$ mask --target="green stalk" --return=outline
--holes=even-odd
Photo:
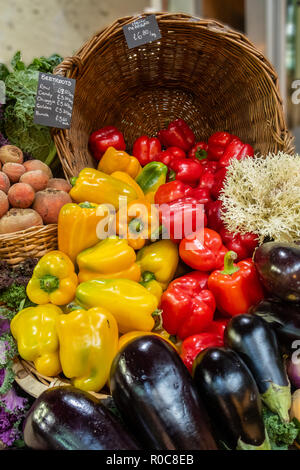
[[[231,275],[240,270],[240,269],[238,266],[234,265],[234,261],[237,259],[237,255],[235,252],[231,251],[227,252],[224,258],[224,270],[220,272],[225,275]]]
[[[44,291],[48,293],[52,293],[53,292],[59,288],[59,279],[55,276],[49,274],[40,278],[40,288]]]
[[[265,393],[261,395],[262,400],[269,409],[275,413],[278,414],[282,421],[288,423],[290,420],[289,415],[289,411],[291,407],[291,389],[290,385],[284,386],[280,386],[272,382],[271,382],[269,387]]]

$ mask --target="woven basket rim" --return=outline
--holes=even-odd
[[[29,236],[33,234],[37,234],[41,232],[48,231],[55,231],[57,228],[57,224],[50,224],[46,225],[34,226],[27,229],[14,232],[6,234],[1,234],[0,237],[0,241],[12,240],[13,239],[17,238],[21,238]]]
[[[69,386],[72,384],[68,379],[57,376],[58,377],[49,377],[41,374],[37,371],[32,362],[21,359],[18,355],[14,359],[13,370],[15,374],[15,380],[18,385],[27,393],[32,397],[36,398],[42,393],[46,390],[54,387],[61,386]],[[89,391],[89,393],[99,399],[104,399],[111,395],[105,393]]]

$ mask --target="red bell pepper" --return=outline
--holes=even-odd
[[[162,309],[163,328],[171,335],[175,335],[183,340],[188,337],[202,332],[212,324],[215,307],[215,302],[214,297],[210,291],[206,289],[208,275],[205,273],[194,272],[186,275],[171,282],[168,288],[162,295],[160,308]]]
[[[161,144],[159,140],[154,137],[150,138],[145,135],[140,137],[134,142],[133,147],[133,154],[139,161],[142,167],[153,161],[157,161],[156,158],[161,152]]]
[[[192,186],[196,186],[199,181],[203,172],[203,169],[200,163],[194,160],[188,159],[177,159],[172,161],[169,166],[170,170],[168,177],[168,180],[171,181],[176,179]]]
[[[188,153],[188,157],[192,159],[194,159],[198,161],[202,161],[207,159],[208,145],[206,142],[197,142]]]
[[[227,170],[226,168],[220,168],[214,175],[214,182],[211,189],[211,195],[213,199],[218,199],[223,188],[224,184],[226,178]]]
[[[181,352],[180,356],[182,360],[188,369],[191,374],[194,361],[199,354],[206,349],[212,347],[222,347],[224,344],[224,339],[217,334],[209,332],[204,332],[197,335],[190,336],[184,340],[181,346]]]
[[[230,163],[232,159],[236,159],[239,160],[247,156],[252,157],[254,156],[254,149],[248,144],[244,144],[240,139],[236,138],[234,138],[226,148],[222,156],[219,160],[219,166],[222,167],[227,167]]]
[[[222,157],[227,146],[228,146],[235,136],[232,135],[227,132],[216,132],[209,138],[208,143],[208,159],[211,160],[215,161],[219,161],[221,157]]]
[[[224,315],[232,317],[241,314],[247,313],[251,307],[259,303],[264,297],[263,289],[258,277],[256,269],[252,259],[247,259],[234,264],[237,257],[236,253],[230,251],[225,255],[224,262],[224,271],[214,271],[210,276],[208,282],[208,287],[213,293],[215,297],[218,310]]]
[[[116,127],[112,126],[107,126],[93,132],[90,136],[89,141],[89,147],[93,156],[97,160],[101,160],[101,158],[109,147],[113,147],[117,150],[121,150],[122,151],[126,149],[126,146],[123,135]]]
[[[215,334],[218,336],[223,340],[225,331],[230,320],[229,318],[216,318],[216,313],[215,316],[214,320],[210,326],[206,331],[208,333]]]
[[[169,182],[164,184],[159,187],[155,194],[155,204],[165,204],[185,197],[190,195],[193,190],[194,189],[190,186],[181,182],[182,181],[174,180],[176,181]]]
[[[199,271],[209,272],[223,267],[224,257],[227,251],[228,251],[222,242],[220,235],[216,232],[210,229],[205,228],[194,233],[190,237],[182,239],[179,249],[179,253],[182,260],[190,267]]]
[[[169,147],[168,149],[164,151],[157,155],[156,160],[164,164],[169,167],[173,164],[172,163],[178,159],[185,159],[186,155],[184,151],[178,147]]]
[[[258,240],[257,235],[251,233],[243,234],[238,234],[240,233],[235,234],[229,231],[224,227],[220,229],[219,233],[221,237],[224,244],[229,251],[234,251],[237,255],[237,260],[240,261],[244,259],[252,257],[255,249],[258,245]]]
[[[222,206],[222,202],[218,200],[216,201],[209,201],[205,206],[205,210],[207,217],[207,227],[219,233],[222,228],[224,228],[224,224],[221,218]]]
[[[178,147],[187,152],[192,148],[195,142],[195,136],[193,132],[187,124],[183,119],[177,119],[169,124],[168,129],[159,131],[157,136],[163,146],[167,148],[170,147]]]
[[[206,226],[207,220],[204,209],[204,205],[197,199],[192,197],[187,196],[167,203],[161,204],[159,207],[160,221],[166,232],[170,238],[174,243],[179,243],[182,239],[195,231],[203,229],[204,226]]]

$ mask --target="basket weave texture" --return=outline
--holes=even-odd
[[[36,258],[40,258],[48,252],[57,249],[57,224],[49,224],[51,225],[33,227],[26,230],[4,235],[0,235],[0,260],[8,262],[8,264],[13,265],[19,264],[29,257]]]
[[[281,150],[291,154],[294,150],[293,140],[286,126],[278,84],[278,76],[270,63],[245,36],[214,21],[195,18],[185,14],[165,14],[159,12],[156,16],[162,36],[161,40],[128,50],[122,27],[134,21],[139,17],[126,17],[118,20],[89,40],[73,57],[67,58],[57,67],[54,73],[77,79],[71,130],[54,130],[54,139],[66,178],[76,176],[83,167],[94,167],[94,161],[88,149],[88,139],[91,132],[106,125],[114,125],[124,133],[128,152],[132,149],[135,139],[142,135],[154,136],[172,120],[178,118],[184,118],[195,133],[198,141],[205,140],[216,131],[227,130],[253,146],[257,153],[264,154]]]

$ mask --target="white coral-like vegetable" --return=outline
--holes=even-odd
[[[226,178],[220,199],[223,203],[224,211],[221,215],[227,229],[233,232],[245,233],[250,232],[257,234],[261,243],[266,238],[276,241],[296,242],[300,240],[300,156],[287,154],[280,152],[276,154],[270,154],[265,157],[247,158],[238,161],[234,159],[229,165]]]

